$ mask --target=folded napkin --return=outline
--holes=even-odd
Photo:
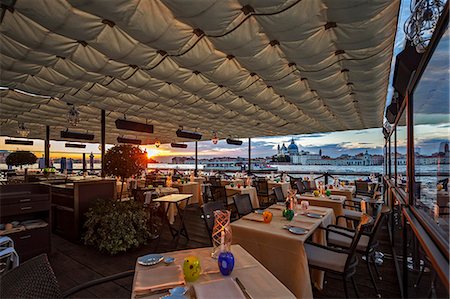
[[[176,287],[185,285],[184,275],[182,269],[180,265],[171,265],[173,266],[168,266],[152,268],[148,268],[141,270],[137,270],[135,280],[135,286],[134,290],[136,295],[143,295],[160,290],[168,289]]]
[[[344,198],[345,198],[345,197],[337,195],[330,195],[329,198],[333,200],[340,200]]]
[[[289,225],[292,226],[303,228],[309,230],[313,229],[315,225],[315,222],[311,222],[298,220],[292,220]]]
[[[236,282],[235,282],[230,278],[223,279],[215,280],[202,283],[194,284],[194,288],[197,299],[206,299],[219,297],[222,298],[246,298],[240,289]]]
[[[327,214],[327,211],[313,209],[309,209],[308,208],[307,213],[313,213],[318,214],[323,216]]]
[[[242,217],[242,219],[254,221],[261,222],[265,221],[263,219],[263,218],[262,214],[253,213],[249,213],[251,214],[248,214]]]

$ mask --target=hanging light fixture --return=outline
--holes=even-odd
[[[159,148],[161,144],[162,143],[158,140],[156,140],[155,143],[156,148]]]
[[[18,126],[17,133],[22,137],[28,137],[29,133],[30,133],[30,129],[26,128],[24,124],[25,123],[19,123],[19,128]]]
[[[214,145],[215,143],[215,146],[218,142],[219,141],[216,131],[213,131],[213,136],[212,141]]]
[[[67,119],[68,123],[72,126],[78,126],[76,125],[80,122],[80,118],[79,116],[80,114],[75,107],[75,105],[71,105],[71,106],[67,115]]]
[[[404,26],[404,30],[406,37],[415,47],[418,53],[424,53],[430,41],[440,16],[443,10],[446,1],[438,0],[419,0],[417,1],[411,1],[411,15],[405,23]]]

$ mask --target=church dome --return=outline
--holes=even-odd
[[[290,155],[294,155],[298,154],[298,147],[295,143],[293,138],[291,141],[291,143],[288,147],[288,151]]]

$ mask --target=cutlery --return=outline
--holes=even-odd
[[[237,284],[243,293],[246,298],[248,299],[252,299],[252,298],[246,290],[245,286],[242,283],[238,278],[237,276],[235,279],[235,280]]]

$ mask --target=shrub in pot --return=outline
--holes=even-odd
[[[108,200],[97,200],[85,215],[86,219],[84,226],[86,230],[83,239],[85,244],[96,247],[99,251],[106,252],[113,255],[141,245],[146,243],[150,235],[147,227],[148,215],[139,203],[133,200],[127,201],[118,201],[110,199]]]

